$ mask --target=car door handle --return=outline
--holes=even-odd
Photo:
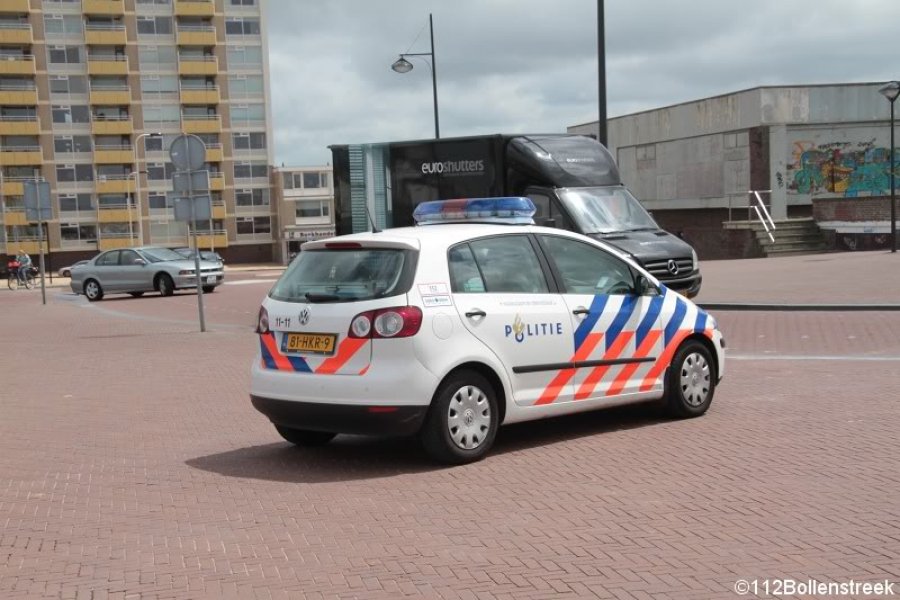
[[[470,318],[479,317],[486,317],[486,312],[482,310],[478,309],[476,309],[465,313],[465,316]]]
[[[571,311],[576,315],[585,315],[590,313],[589,309],[588,309],[581,307]]]

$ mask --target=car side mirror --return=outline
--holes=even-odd
[[[147,264],[145,260],[140,258],[137,258],[133,260],[133,264],[137,265],[144,266]]]
[[[659,295],[660,291],[652,282],[643,275],[639,275],[637,282],[637,292],[639,296],[655,296]]]

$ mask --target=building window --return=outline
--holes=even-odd
[[[170,180],[174,172],[174,165],[169,162],[165,163],[149,163],[146,165],[147,177],[148,180]]]
[[[69,106],[52,106],[52,119],[54,123],[90,123],[90,111],[88,106],[75,105]]]
[[[171,0],[136,0],[136,5],[171,5]]]
[[[94,177],[92,164],[81,164],[77,165],[56,165],[57,182],[82,182],[93,181]]]
[[[165,193],[161,192],[150,192],[148,196],[148,204],[150,209],[161,210],[170,208],[172,205]]]
[[[238,235],[246,235],[271,233],[271,219],[267,216],[261,217],[238,217],[236,223],[236,231]]]
[[[230,17],[226,19],[226,35],[260,35],[260,22],[258,18],[236,17]]]
[[[235,198],[236,206],[247,207],[269,206],[270,203],[269,188],[258,188],[256,189],[239,189],[235,191]]]
[[[315,200],[311,201],[296,201],[296,218],[321,218],[329,216],[329,201],[325,200]]]
[[[264,86],[263,77],[254,75],[234,75],[229,77],[228,84],[229,96],[232,98],[250,98],[263,96],[264,92]]]
[[[178,104],[171,105],[161,105],[157,106],[147,105],[144,106],[144,118],[145,126],[150,123],[176,123],[180,122],[181,116]],[[146,140],[151,138],[144,138]]]
[[[50,76],[49,81],[51,94],[83,94],[87,93],[87,78],[84,76],[72,75],[74,76]]]
[[[172,34],[172,17],[164,16],[137,16],[137,30],[139,35],[167,35]]]
[[[141,86],[142,94],[176,94],[179,90],[179,85],[178,78],[173,75],[145,75],[141,77]]]
[[[286,172],[282,174],[283,189],[319,189],[328,188],[329,172],[304,172],[300,173]]]
[[[140,45],[139,48],[139,60],[141,69],[147,68],[158,69],[161,67],[174,68],[177,62],[175,46]]]
[[[268,178],[268,164],[264,161],[247,161],[243,162],[234,162],[234,179],[259,178]]]
[[[44,23],[45,33],[49,35],[78,35],[82,33],[83,27],[82,17],[79,15],[66,15],[52,14],[44,13]]]
[[[249,133],[233,133],[233,146],[235,150],[266,150],[266,134],[263,132],[251,132]]]
[[[82,153],[91,152],[92,149],[90,136],[54,136],[54,151],[57,153]]]
[[[54,64],[76,64],[83,63],[83,46],[52,46],[48,48],[48,55],[49,63]]]
[[[94,224],[60,223],[60,230],[62,241],[67,242],[93,243],[97,241],[97,226]]]
[[[231,106],[231,119],[233,124],[241,125],[241,121],[246,124],[264,122],[265,118],[265,108],[263,104],[248,104],[242,105],[239,104]]]
[[[133,199],[123,194],[102,194],[98,196],[98,203],[101,208],[116,208],[127,207],[129,204],[134,205]]]
[[[259,68],[262,64],[262,52],[260,46],[234,46],[227,49],[228,69],[239,68]]]
[[[257,4],[257,0],[230,0],[230,6],[254,6]]]
[[[59,194],[58,199],[60,212],[71,213],[90,213],[92,216],[95,210],[92,194]]]

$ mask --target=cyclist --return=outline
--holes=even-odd
[[[29,255],[19,248],[16,260],[19,264],[18,269],[18,277],[21,283],[25,284],[27,280],[27,275],[32,266],[32,261]]]

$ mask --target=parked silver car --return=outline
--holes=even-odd
[[[72,268],[83,265],[89,262],[88,260],[81,260],[76,262],[71,265],[63,267],[59,269],[58,273],[60,277],[70,277]]]
[[[71,269],[71,290],[77,294],[83,294],[91,301],[99,301],[108,293],[128,293],[137,298],[146,292],[157,291],[164,296],[171,296],[176,289],[196,288],[195,263],[170,249],[159,247],[140,247],[111,250],[101,253],[83,265]],[[203,293],[211,293],[224,279],[224,270],[218,263],[200,260]]]

